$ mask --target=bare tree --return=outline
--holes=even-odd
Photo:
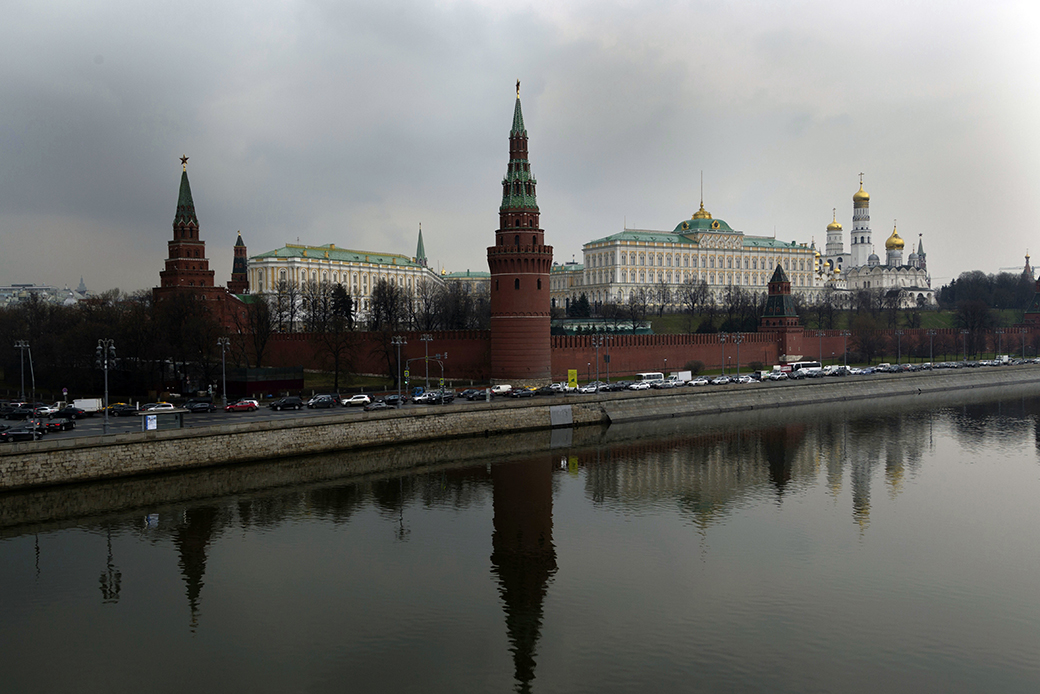
[[[385,279],[380,279],[374,284],[370,301],[369,322],[370,329],[374,331],[399,329],[407,315],[406,299],[405,294],[400,287]]]
[[[300,286],[294,281],[282,279],[277,282],[276,297],[273,308],[274,320],[276,328],[279,332],[291,332],[295,330],[300,308],[301,298]]]
[[[411,323],[415,330],[426,331],[437,329],[440,310],[440,295],[444,288],[438,288],[430,279],[424,279],[416,282],[414,291],[408,299],[409,314]]]
[[[671,306],[672,302],[672,292],[669,284],[660,279],[654,286],[653,291],[653,300],[657,307],[657,313],[660,317],[667,308]]]
[[[650,290],[643,286],[641,286],[631,292],[628,306],[633,322],[641,321],[645,320],[649,312],[652,299]]]

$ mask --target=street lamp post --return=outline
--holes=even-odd
[[[590,383],[592,379],[591,378],[591,362],[590,362],[588,363],[587,364],[587,383]]]
[[[930,363],[934,365],[934,337],[937,332],[933,329],[928,329],[927,333],[930,339]]]
[[[1027,332],[1025,328],[1020,328],[1019,331],[1021,335],[1022,341],[1022,348],[1021,355],[1022,360],[1025,360],[1025,336]]]
[[[25,402],[24,366],[24,356],[25,350],[29,348],[28,342],[24,340],[19,340],[13,346],[20,351],[21,381],[21,389],[19,398],[21,402]]]
[[[103,428],[103,433],[107,435],[109,423],[109,396],[108,379],[109,361],[115,359],[115,353],[114,340],[109,338],[98,339],[98,342],[96,353],[98,364],[104,371],[104,390],[105,406]]]
[[[819,345],[818,344],[819,360],[822,366],[823,360],[822,339],[824,334],[824,330],[817,330],[817,333]]]
[[[995,352],[994,359],[998,358],[997,357],[998,353],[1002,353],[1003,349],[1002,344],[1002,340],[1004,332],[1005,332],[1003,328],[997,328],[995,331],[998,337],[998,352]]]
[[[725,375],[725,344],[727,336],[725,333],[720,333],[719,337],[720,341],[721,350],[720,355],[720,362],[723,375]]]
[[[740,333],[736,333],[738,334],[733,335],[733,340],[736,344],[737,348],[737,369],[736,373],[739,380],[740,372],[740,345],[743,340],[743,335]]]
[[[598,383],[600,379],[599,360],[599,349],[603,343],[603,336],[597,336],[592,338],[592,343],[595,349],[596,355],[596,362],[597,366],[596,377],[596,382]]]
[[[391,343],[397,347],[397,370],[398,400],[400,404],[402,394],[401,385],[402,387],[401,378],[401,347],[408,343],[399,335],[392,338]]]
[[[609,335],[605,337],[606,341],[606,352],[605,357],[606,369],[606,373],[607,383],[610,384],[610,372],[609,374],[610,361],[609,346],[610,342],[613,338],[613,336]]]
[[[900,330],[896,330],[895,334],[897,337],[897,364],[901,364],[901,338],[905,331]]]
[[[429,391],[429,368],[428,370],[429,359],[428,348],[429,342],[433,340],[432,334],[423,334],[419,339],[424,343],[425,349],[425,391]]]
[[[969,332],[967,329],[963,329],[959,332],[962,336],[963,361],[966,362],[966,337]]]
[[[844,365],[847,369],[847,359],[848,355],[847,348],[847,338],[851,333],[847,330],[842,330],[841,335],[843,338],[843,345]]]
[[[220,337],[217,341],[218,346],[221,348],[222,358],[222,402],[225,409],[228,405],[226,389],[226,351],[230,345],[230,339],[227,337]]]

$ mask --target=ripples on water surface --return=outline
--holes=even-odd
[[[1040,690],[1040,563],[1038,429],[1040,400],[1018,399],[939,406],[918,400],[614,427],[604,432],[575,432],[571,447],[551,449],[543,434],[503,440],[499,447],[515,452],[403,476],[335,480],[336,457],[290,465],[254,467],[0,497],[0,666],[6,691],[285,691],[786,692],[1035,692]],[[467,452],[488,442],[451,444]]]

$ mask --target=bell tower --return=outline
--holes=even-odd
[[[551,378],[550,304],[550,269],[552,261],[552,247],[544,244],[544,233],[539,224],[539,210],[536,199],[536,180],[531,171],[528,156],[528,138],[522,115],[518,80],[512,127],[509,134],[509,160],[506,174],[502,181],[502,200],[499,211],[500,225],[495,234],[495,245],[487,249],[491,286],[491,383],[508,383],[514,385],[545,385]]]

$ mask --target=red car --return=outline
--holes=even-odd
[[[255,411],[259,408],[259,404],[256,400],[248,399],[244,399],[228,405],[224,408],[226,412],[246,411],[250,412]]]

